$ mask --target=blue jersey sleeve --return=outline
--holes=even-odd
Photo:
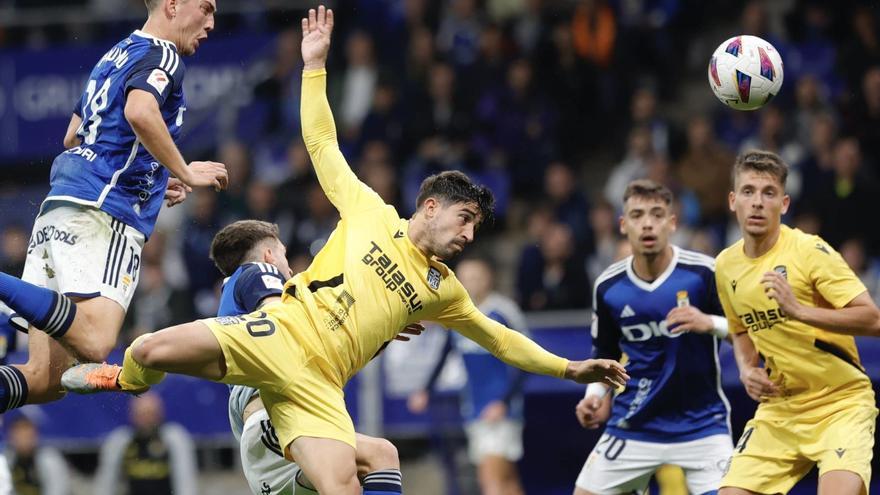
[[[253,263],[242,272],[235,285],[233,294],[236,302],[248,312],[256,311],[265,298],[273,296],[281,296],[286,280],[274,266],[266,263]]]
[[[163,43],[152,45],[145,55],[137,61],[130,72],[125,84],[126,95],[131,89],[139,89],[149,92],[155,96],[161,108],[171,93],[182,84],[185,67],[181,57],[173,47]]]
[[[594,291],[593,312],[591,327],[591,332],[593,348],[593,357],[595,358],[619,360],[622,355],[620,344],[621,332],[617,323],[613,318],[607,304],[604,300],[604,291],[601,287],[597,286]]]

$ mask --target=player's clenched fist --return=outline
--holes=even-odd
[[[308,17],[301,20],[303,35],[301,49],[305,70],[319,69],[324,67],[329,50],[332,30],[334,23],[333,11],[321,5],[317,10],[311,8],[308,13]]]
[[[610,418],[611,404],[610,396],[589,396],[580,400],[576,407],[575,413],[579,423],[586,429],[596,429],[603,425]]]
[[[588,383],[599,382],[613,387],[624,386],[629,377],[624,368],[619,362],[613,360],[603,359],[590,359],[582,361],[571,361],[566,370],[565,377],[580,383]]]

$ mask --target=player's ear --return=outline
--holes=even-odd
[[[625,218],[622,214],[619,218],[619,231],[621,235],[626,236],[625,223]]]
[[[670,216],[670,222],[669,220],[670,226],[670,232],[675,232],[677,229],[677,216],[675,213],[671,213]]]
[[[728,194],[729,209],[731,212],[735,212],[735,192],[731,190]]]
[[[783,197],[782,204],[781,214],[786,214],[790,206],[791,197],[787,194],[786,193]]]

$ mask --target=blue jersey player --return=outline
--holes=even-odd
[[[522,371],[506,364],[472,341],[454,332],[449,332],[443,351],[424,390],[410,396],[408,406],[412,412],[420,413],[427,408],[429,395],[453,349],[462,357],[467,376],[467,382],[462,390],[461,403],[470,460],[476,465],[481,493],[492,494],[520,495],[524,493],[515,464],[523,456],[522,387],[525,375]],[[527,333],[526,321],[518,305],[510,299],[494,291],[494,269],[487,259],[475,257],[465,259],[458,263],[455,270],[458,278],[480,310],[490,318],[510,328]]]
[[[669,236],[676,228],[676,218],[672,210],[672,193],[665,187],[646,179],[631,182],[626,190],[620,229],[629,241],[633,255],[608,267],[595,282],[592,332],[595,357],[618,359],[624,354],[628,357],[627,371],[631,377],[623,390],[612,399],[605,385],[590,385],[576,409],[578,419],[586,428],[595,428],[607,422],[606,430],[589,456],[576,482],[575,495],[643,493],[652,475],[662,465],[678,465],[685,471],[689,493],[697,494],[716,493],[732,449],[728,403],[721,389],[718,356],[719,338],[727,336],[727,326],[716,291],[713,258],[668,244]]]
[[[183,80],[186,69],[181,56],[192,55],[214,26],[215,0],[144,0],[150,14],[144,26],[113,46],[94,66],[80,100],[76,104],[63,142],[67,149],[52,162],[50,190],[35,220],[22,279],[0,272],[0,299],[30,324],[29,362],[22,366],[0,366],[0,413],[27,403],[47,402],[61,398],[60,374],[75,361],[103,361],[114,345],[138,280],[141,248],[153,229],[163,198],[171,205],[181,202],[192,186],[226,187],[227,176],[224,165],[212,162],[193,162],[187,165],[175,143],[180,134],[185,110]]]
[[[280,301],[283,285],[291,276],[284,246],[278,238],[278,227],[270,223],[253,220],[243,220],[228,225],[215,236],[211,248],[211,256],[218,268],[227,276],[222,289],[218,317],[233,317],[254,312],[264,305]],[[297,465],[284,458],[272,424],[260,398],[258,390],[250,387],[236,385],[230,387],[229,418],[233,434],[239,442],[242,468],[253,494],[269,493],[276,495],[311,495],[316,493]],[[387,494],[400,493],[402,488],[399,459],[395,448],[388,440],[357,434],[356,459],[365,494]],[[420,334],[420,325],[406,329],[405,333]]]

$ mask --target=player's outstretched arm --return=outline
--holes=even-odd
[[[130,124],[138,139],[153,157],[186,185],[192,187],[210,186],[218,190],[225,189],[228,179],[225,165],[214,162],[194,162],[188,166],[176,145],[163,118],[156,98],[148,92],[140,89],[131,89],[128,94],[124,111],[125,118]]]
[[[330,45],[334,21],[333,11],[322,6],[317,9],[310,9],[308,17],[302,19],[303,40],[301,48],[304,64],[301,104],[301,120],[303,139],[310,156],[320,184],[328,198],[344,217],[349,211],[363,212],[368,208],[385,205],[380,197],[357,179],[339,149],[335,124],[326,93],[326,74],[325,67]]]

